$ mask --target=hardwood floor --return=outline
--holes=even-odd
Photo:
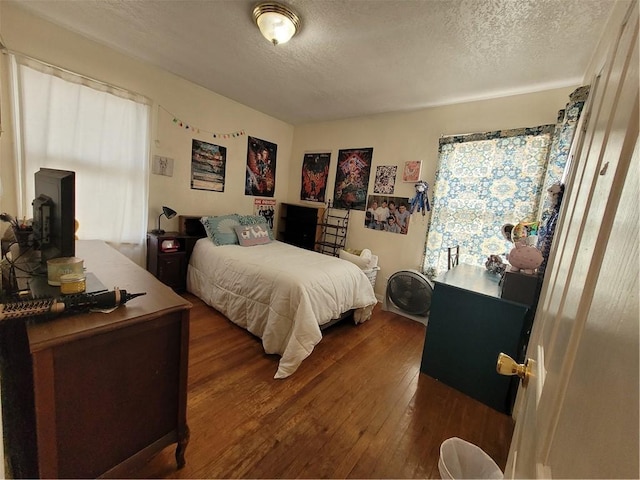
[[[235,325],[192,295],[184,294],[192,303],[188,406],[187,415],[192,437],[186,451],[186,467],[177,471],[174,456],[175,446],[165,449],[134,475],[138,478],[438,478],[439,445],[447,438],[457,436],[481,446],[503,470],[514,427],[510,418],[419,372],[425,329],[423,325],[381,309],[379,304],[370,320],[359,326],[343,322],[327,329],[321,342],[293,375],[285,380],[273,380],[279,357],[265,354],[259,340]]]

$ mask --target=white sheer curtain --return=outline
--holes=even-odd
[[[76,171],[76,218],[79,222],[78,239],[98,239],[106,241],[140,265],[144,265],[145,235],[147,223],[150,102],[146,98],[19,55],[12,57],[16,122],[16,147],[20,184],[18,190],[22,210],[19,214],[28,218],[32,216],[31,202],[34,197],[34,173],[42,167]]]

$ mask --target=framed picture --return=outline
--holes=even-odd
[[[403,176],[403,182],[414,183],[420,180],[421,172],[422,161],[408,161],[404,163]]]
[[[172,158],[154,155],[152,165],[152,173],[158,175],[173,176],[173,171],[174,159]]]
[[[376,169],[376,173],[374,185],[374,193],[383,194],[394,194],[395,183],[397,171],[397,166],[378,166]]]
[[[191,179],[191,189],[207,190],[218,192],[224,192],[225,182],[226,160],[226,147],[221,146],[193,139],[192,144]]]
[[[305,153],[303,159],[301,185],[302,186],[300,200],[319,202],[325,202],[325,196],[330,160],[330,153]]]

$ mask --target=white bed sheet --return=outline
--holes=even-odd
[[[361,323],[369,318],[377,301],[370,281],[360,268],[350,262],[276,241],[267,244],[248,247],[233,245],[216,246],[206,237],[196,243],[189,264],[187,278],[187,289],[235,323],[261,338],[265,353],[282,355],[274,378],[284,378],[294,373],[304,359],[309,356],[322,337],[320,326],[353,308],[355,323]]]

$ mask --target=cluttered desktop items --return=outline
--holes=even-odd
[[[2,249],[3,279],[3,301],[0,305],[0,319],[36,317],[46,319],[62,313],[76,313],[97,309],[101,310],[115,308],[145,293],[132,294],[117,288],[110,292],[91,272],[85,272],[84,260],[75,256],[75,232],[76,228],[75,211],[75,171],[42,168],[34,174],[35,197],[33,201],[33,219],[20,221],[8,213],[1,213],[0,220],[10,223],[10,231],[13,235],[13,240],[3,241]],[[7,278],[5,283],[5,266],[7,271]]]
[[[114,309],[137,297],[145,295],[147,293],[136,293],[132,294],[116,288],[112,291],[90,294],[83,293],[79,294],[64,295],[57,298],[44,298],[4,303],[0,303],[0,321],[19,318],[24,319],[28,318],[37,320],[49,319],[58,314],[67,313],[71,314],[92,311],[101,311]]]
[[[20,222],[8,213],[2,214],[2,220],[9,222],[11,229],[6,233],[13,233],[14,241],[3,239],[2,257],[3,263],[3,289],[10,294],[20,289],[18,275],[24,278],[47,275],[47,262],[53,259],[75,257],[75,172],[71,171],[46,168],[42,168],[34,174],[34,185],[35,197],[32,203],[33,217],[30,221],[25,218]]]

